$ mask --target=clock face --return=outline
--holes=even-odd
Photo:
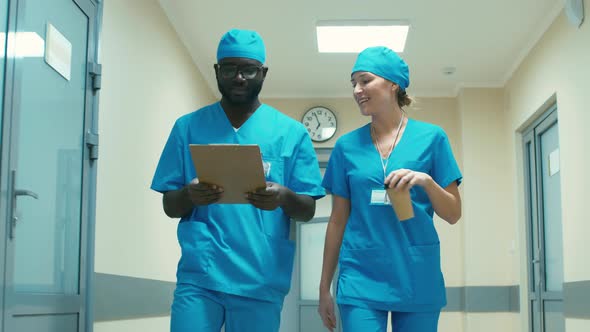
[[[327,108],[318,106],[310,109],[305,113],[302,119],[302,123],[306,128],[312,140],[318,142],[326,141],[335,135],[337,127],[337,121],[333,112]]]

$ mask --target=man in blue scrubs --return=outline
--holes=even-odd
[[[177,282],[171,316],[171,332],[218,332],[224,324],[226,331],[255,332],[278,331],[283,300],[289,290],[294,256],[294,243],[289,239],[290,219],[308,221],[315,214],[315,200],[324,196],[318,164],[309,135],[301,124],[260,101],[258,97],[268,70],[265,66],[265,45],[257,32],[245,30],[231,30],[222,37],[217,50],[217,62],[214,66],[221,100],[177,119],[162,153],[151,188],[163,194],[163,209],[170,218],[181,218],[178,228],[178,238],[182,253],[177,272]],[[267,183],[266,189],[245,194],[250,204],[215,204],[223,195],[223,188],[199,182],[189,151],[189,144],[257,144],[261,150]]]

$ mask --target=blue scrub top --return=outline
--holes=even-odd
[[[280,207],[273,211],[260,210],[249,204],[214,204],[196,207],[190,215],[181,219],[177,232],[182,254],[178,267],[177,278],[179,283],[192,283],[204,288],[231,294],[282,303],[284,297],[289,290],[294,256],[294,243],[289,239],[290,219]],[[262,158],[271,167],[265,180],[280,184],[299,194],[309,195],[316,199],[324,196],[318,162],[308,133],[301,124],[267,105],[262,104],[236,132],[218,102],[179,118],[176,122],[163,151],[150,188],[161,193],[182,188],[197,176],[194,168],[189,150],[189,144],[256,144],[260,146]]]
[[[331,193],[350,200],[351,208],[339,256],[339,274],[337,292],[337,303],[382,310],[415,312],[440,310],[446,303],[444,279],[440,267],[440,250],[439,239],[433,223],[433,207],[424,189],[416,185],[410,190],[415,217],[402,222],[397,219],[391,205],[371,205],[371,190],[383,189],[384,177],[380,156],[371,139],[370,124],[360,128],[340,138],[333,149],[322,185]],[[406,129],[390,157],[386,173],[402,168],[427,173],[443,188],[455,181],[461,182],[462,176],[453,155],[446,135],[440,127],[408,118]]]

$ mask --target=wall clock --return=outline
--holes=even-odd
[[[337,120],[335,114],[328,108],[321,106],[315,106],[305,112],[301,120],[301,121],[307,130],[312,140],[316,142],[325,142],[334,136],[337,128]]]

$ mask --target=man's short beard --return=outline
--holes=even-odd
[[[221,94],[226,100],[232,104],[238,105],[241,104],[248,104],[253,102],[257,99],[262,88],[262,83],[258,84],[256,84],[250,92],[242,99],[238,101],[234,100],[233,98],[223,86],[218,82],[218,88]]]

